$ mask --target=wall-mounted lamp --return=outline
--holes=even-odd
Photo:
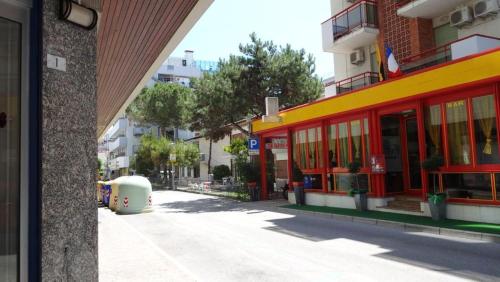
[[[83,6],[71,0],[60,0],[60,19],[65,20],[79,26],[89,30],[93,29],[97,25],[98,16],[97,12],[94,10]]]

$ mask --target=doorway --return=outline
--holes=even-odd
[[[385,194],[396,194],[421,195],[422,183],[420,152],[419,146],[418,125],[416,111],[412,110],[406,110],[381,116],[380,120],[381,128],[381,138],[382,150],[386,160],[385,189]]]
[[[18,281],[19,244],[20,202],[20,172],[21,98],[21,33],[22,29],[21,23],[0,16],[0,281]]]
[[[282,134],[277,134],[274,136],[264,138],[265,144],[265,150],[266,184],[269,199],[273,199],[281,197],[283,188],[288,182],[288,138],[286,133]]]

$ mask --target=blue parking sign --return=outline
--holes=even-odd
[[[256,151],[260,150],[259,149],[259,139],[257,138],[249,138],[248,142],[248,146],[249,150]]]

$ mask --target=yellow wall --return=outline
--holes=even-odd
[[[500,76],[500,50],[498,50],[487,54],[469,59],[464,60],[428,71],[406,77],[390,82],[384,83],[349,94],[329,99],[280,113],[282,121],[278,123],[264,123],[260,120],[257,120],[252,123],[254,133],[276,128],[330,115],[388,102],[434,91],[485,79]]]

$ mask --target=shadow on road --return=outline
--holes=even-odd
[[[162,212],[169,213],[194,213],[217,212],[240,211],[244,211],[248,210],[243,203],[236,201],[223,198],[212,197],[210,198],[205,198],[193,200],[185,201],[180,201],[164,203],[160,204],[160,207],[168,209]]]
[[[335,220],[300,215],[295,217],[269,220],[275,225],[266,229],[316,242],[339,239],[346,239],[378,246],[388,251],[374,255],[374,256],[437,271],[451,274],[475,280],[500,280],[500,244],[468,240],[455,240],[448,238],[415,233],[410,233],[400,230],[366,224]]]
[[[469,240],[452,239],[448,237],[434,236],[423,233],[406,232],[397,229],[372,225],[331,219],[310,215],[296,215],[291,211],[285,213],[281,209],[278,213],[292,215],[292,217],[266,220],[274,225],[270,227],[262,227],[267,230],[301,238],[313,242],[318,242],[339,239],[346,239],[364,243],[374,245],[387,251],[373,255],[377,257],[450,274],[474,280],[500,280],[500,244]],[[216,212],[244,212],[251,214],[269,211],[276,212],[276,208],[279,204],[268,202],[240,202],[223,198],[212,197],[186,201],[180,201],[164,203],[160,205],[165,213],[193,213]]]

